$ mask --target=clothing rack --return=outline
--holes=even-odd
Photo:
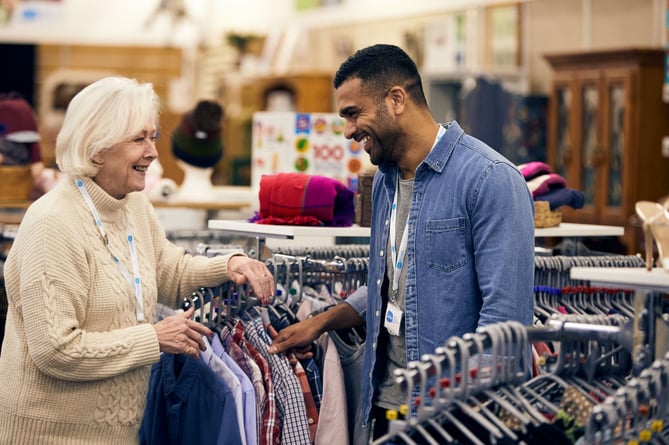
[[[278,287],[289,293],[291,297],[296,297],[293,304],[297,304],[302,300],[304,289],[308,287],[316,289],[325,285],[329,294],[337,301],[342,299],[366,283],[368,267],[368,257],[350,257],[332,256],[327,259],[313,258],[309,256],[300,256],[275,253],[264,262],[274,276],[275,282]]]
[[[616,255],[594,256],[572,256],[559,255],[555,256],[535,256],[535,285],[542,285],[556,288],[560,288],[568,286],[578,286],[585,283],[581,280],[575,280],[570,277],[570,270],[575,267],[623,267],[638,268],[645,267],[645,261],[638,255]]]
[[[273,247],[272,252],[275,254],[280,254],[301,257],[308,257],[314,259],[331,259],[336,257],[349,258],[358,258],[369,257],[369,244],[338,244],[330,246],[289,246],[291,245]]]
[[[406,368],[395,370],[395,381],[407,396],[407,403],[398,409],[407,417],[402,420],[391,420],[388,433],[372,443],[410,444],[419,443],[494,443],[498,440],[522,441],[529,425],[536,426],[549,424],[545,413],[555,415],[561,411],[561,399],[567,388],[575,384],[580,385],[582,395],[590,393],[611,394],[615,388],[624,385],[623,376],[628,369],[626,361],[619,358],[629,356],[632,347],[630,323],[622,317],[614,316],[615,321],[596,316],[573,321],[575,317],[552,318],[545,328],[526,327],[516,322],[505,322],[483,327],[476,332],[460,337],[453,337],[431,354],[424,355],[420,361],[410,362]],[[554,368],[554,372],[527,380],[526,366],[530,342],[545,340],[556,341],[569,346],[562,349],[559,361],[562,365]],[[501,418],[511,413],[515,419],[527,419],[516,431],[511,429]],[[470,429],[473,422],[480,430],[476,432]],[[594,370],[599,371],[598,379],[594,379]],[[602,386],[601,381],[606,381],[609,387]],[[464,419],[469,422],[470,427],[465,426]],[[484,435],[491,440],[481,440]]]
[[[632,378],[613,395],[608,397],[603,403],[595,406],[588,420],[585,438],[587,443],[623,441],[642,443],[669,443],[669,428],[665,427],[669,408],[669,352],[663,358],[656,360],[637,377]]]

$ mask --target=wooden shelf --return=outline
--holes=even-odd
[[[151,204],[156,208],[178,208],[197,209],[213,211],[224,210],[241,210],[249,207],[252,205],[247,202],[164,202],[156,201]]]

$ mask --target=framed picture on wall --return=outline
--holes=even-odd
[[[521,11],[520,4],[514,3],[515,4],[489,6],[485,8],[485,39],[484,62],[486,67],[497,70],[516,69],[521,66]]]

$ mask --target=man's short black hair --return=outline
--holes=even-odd
[[[395,45],[377,44],[359,50],[342,63],[334,78],[334,88],[338,88],[346,81],[353,78],[360,78],[364,89],[379,99],[385,96],[390,88],[397,85],[405,88],[414,102],[421,105],[427,105],[418,68],[415,63],[405,51]]]

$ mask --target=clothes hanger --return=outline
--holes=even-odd
[[[498,410],[503,410],[518,421],[518,425],[521,434],[526,434],[528,430],[528,426],[533,425],[535,421],[519,409],[512,403],[497,393],[493,388],[497,388],[501,383],[498,371],[498,365],[501,359],[500,348],[500,339],[493,325],[489,325],[477,328],[476,333],[481,335],[488,339],[489,345],[491,366],[486,371],[489,376],[489,387],[485,387],[480,394],[484,396],[492,403],[496,406]],[[482,370],[478,371],[483,375],[485,375]]]
[[[503,439],[504,435],[500,429],[493,423],[480,413],[476,412],[471,406],[464,402],[474,395],[475,388],[470,381],[470,374],[469,365],[470,359],[469,342],[460,337],[455,336],[447,340],[447,345],[444,351],[448,354],[449,349],[453,351],[451,357],[451,368],[456,369],[455,359],[459,352],[460,360],[459,368],[461,377],[458,385],[457,378],[450,383],[456,387],[452,401],[459,409],[461,413],[467,416],[479,425],[485,430],[490,433],[492,442]]]

